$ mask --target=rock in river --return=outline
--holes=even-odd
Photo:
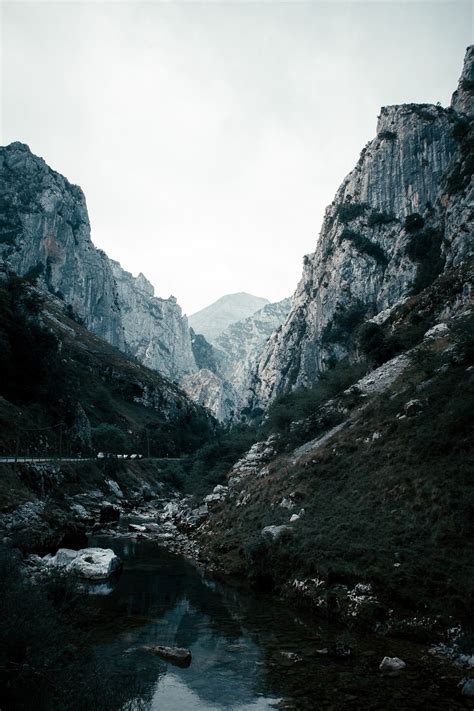
[[[168,661],[177,666],[188,667],[191,663],[192,657],[191,653],[188,649],[176,647],[156,646],[147,646],[143,648],[155,653],[167,661]]]
[[[55,556],[50,557],[46,559],[47,564],[68,573],[94,581],[106,579],[120,570],[122,564],[120,559],[111,549],[93,548],[87,548],[76,551],[69,549],[59,549]]]
[[[379,666],[379,669],[384,672],[398,672],[402,670],[406,667],[406,663],[398,657],[389,657],[385,656]]]

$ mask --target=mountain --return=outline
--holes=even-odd
[[[162,456],[171,456],[188,451],[199,445],[214,432],[215,424],[207,411],[192,402],[181,389],[158,373],[143,366],[85,328],[62,299],[1,268],[0,273],[0,364],[3,376],[0,403],[0,448],[6,455],[15,452],[34,454],[87,453],[99,451],[139,452]]]
[[[382,108],[378,121],[376,137],[366,145],[354,170],[344,179],[332,203],[327,209],[315,252],[305,257],[303,275],[295,294],[290,312],[282,328],[273,334],[263,351],[253,374],[250,407],[265,408],[279,393],[313,384],[319,374],[346,357],[356,358],[358,352],[357,335],[363,323],[376,317],[379,323],[390,318],[390,308],[428,287],[445,269],[457,266],[474,251],[472,167],[473,141],[473,74],[474,50],[471,46],[467,52],[462,76],[449,108],[424,104],[409,104]]]
[[[211,471],[206,461],[207,480],[226,485],[205,499],[213,504],[205,523],[195,528],[194,537],[206,561],[216,569],[305,608],[325,619],[333,617],[354,630],[366,629],[430,644],[437,639],[448,645],[450,655],[461,653],[462,636],[453,642],[450,632],[455,620],[463,634],[471,635],[473,602],[474,421],[471,414],[474,397],[474,149],[474,47],[468,48],[460,83],[449,108],[415,104],[385,107],[381,111],[376,138],[365,147],[356,167],[343,182],[327,211],[315,253],[306,257],[303,275],[284,324],[268,339],[251,378],[254,391],[247,411],[254,443],[244,442],[241,455],[222,480],[216,482],[219,460]],[[465,648],[472,653],[472,638]]]
[[[196,371],[187,322],[174,298],[160,299],[154,296],[153,286],[141,275],[135,278],[93,245],[90,234],[90,226],[85,198],[81,190],[49,167],[42,158],[35,156],[26,145],[16,142],[0,149],[0,257],[3,263],[20,276],[34,277],[40,285],[65,301],[91,332],[176,381],[183,375]]]
[[[242,292],[223,296],[214,303],[191,315],[188,319],[190,325],[196,333],[204,335],[210,343],[214,343],[215,339],[232,323],[239,321],[253,314],[270,302],[266,299]]]
[[[263,348],[270,335],[282,325],[292,301],[288,298],[276,303],[269,303],[252,315],[242,320],[232,323],[214,339],[214,345],[209,344],[203,336],[192,332],[193,351],[199,368],[198,372],[184,377],[181,385],[192,399],[208,408],[218,420],[228,422],[236,418],[247,398],[250,375]]]

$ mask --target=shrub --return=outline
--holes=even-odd
[[[381,265],[385,267],[388,263],[388,259],[383,249],[377,244],[371,241],[361,234],[347,228],[345,228],[341,235],[341,241],[344,240],[350,241],[359,252],[368,255]]]
[[[364,203],[353,203],[347,201],[337,206],[336,210],[336,214],[339,219],[342,223],[347,223],[351,221],[364,214],[367,209],[368,209],[368,205]]]
[[[397,133],[389,130],[383,130],[378,134],[378,138],[382,140],[384,140],[393,141],[397,139]]]
[[[387,224],[391,222],[396,221],[396,217],[392,214],[387,213],[382,211],[374,210],[370,214],[368,218],[368,226],[372,227],[378,225],[383,224]]]
[[[114,425],[106,423],[102,423],[93,429],[91,434],[92,438],[93,447],[98,451],[114,453],[126,453],[130,451],[130,441],[127,433],[122,430],[118,427]]]
[[[418,293],[432,283],[442,270],[444,262],[441,255],[442,234],[439,230],[432,228],[428,228],[423,231],[412,235],[407,247],[407,254],[410,259],[418,263],[418,267],[416,277],[412,287],[412,294]]]
[[[324,345],[330,342],[347,342],[350,335],[360,324],[365,318],[367,311],[367,306],[358,301],[345,309],[342,309],[335,312],[333,319],[323,330],[321,336],[321,341]]]
[[[420,229],[424,226],[424,220],[422,216],[418,213],[414,213],[406,216],[404,225],[407,232],[412,232],[416,231]]]

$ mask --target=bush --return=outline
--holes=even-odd
[[[359,252],[367,255],[374,259],[378,263],[383,266],[388,265],[388,259],[383,249],[377,244],[371,241],[364,236],[352,230],[345,228],[341,235],[341,241],[344,240],[350,241]]]
[[[407,247],[407,255],[413,261],[418,263],[418,267],[416,277],[412,287],[412,293],[417,294],[432,283],[442,270],[444,263],[441,254],[441,248],[443,236],[439,230],[432,228],[428,228],[423,231],[412,235]]]
[[[341,203],[336,209],[336,215],[342,223],[347,223],[351,221],[364,214],[367,209],[368,209],[368,205],[364,203],[353,203],[346,201],[348,202]]]
[[[383,130],[378,134],[378,138],[382,140],[384,140],[393,141],[397,139],[397,133],[389,130]]]
[[[116,426],[108,423],[102,423],[94,428],[91,433],[93,446],[96,451],[112,453],[129,453],[131,445],[128,434]]]
[[[406,216],[404,225],[407,232],[412,232],[416,231],[420,229],[424,226],[424,220],[422,216],[418,213],[414,213]]]
[[[337,310],[334,315],[333,319],[323,330],[321,334],[321,342],[325,345],[332,342],[338,342],[347,343],[350,335],[352,334],[364,319],[367,313],[367,306],[358,301],[345,309]]]
[[[366,363],[349,364],[345,359],[327,371],[321,374],[315,384],[307,389],[301,389],[278,396],[269,407],[267,418],[263,427],[263,432],[267,435],[275,432],[286,436],[281,441],[283,445],[291,444],[297,445],[302,435],[307,440],[316,435],[318,430],[324,429],[334,425],[340,416],[336,413],[328,414],[313,423],[315,427],[311,428],[311,423],[304,423],[299,429],[292,426],[297,422],[313,416],[321,406],[342,392],[359,379],[366,371]]]
[[[374,210],[369,214],[368,220],[368,226],[371,227],[382,224],[387,224],[391,222],[396,221],[396,217],[392,214],[387,213],[382,211]]]

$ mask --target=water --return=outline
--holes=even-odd
[[[320,624],[293,611],[267,596],[255,596],[215,582],[190,563],[157,547],[156,543],[96,535],[90,544],[111,548],[124,560],[124,570],[116,580],[97,587],[91,599],[94,624],[95,654],[110,666],[122,685],[130,685],[129,699],[134,703],[140,700],[153,711],[264,711],[277,708],[330,711],[346,709],[421,709],[440,710],[469,708],[455,690],[456,671],[440,666],[433,671],[433,662],[418,645],[375,637],[355,638],[337,626]],[[189,668],[180,668],[164,661],[152,652],[143,648],[149,645],[179,646],[192,650],[192,662]],[[404,658],[408,670],[396,677],[383,676],[377,669],[381,659],[385,654]],[[322,648],[332,648],[341,640],[354,649],[349,659],[338,660],[320,652]]]

